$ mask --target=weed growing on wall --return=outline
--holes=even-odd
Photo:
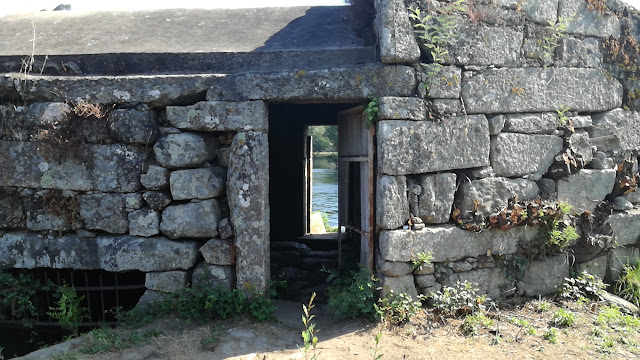
[[[448,55],[447,46],[451,45],[458,36],[455,32],[456,22],[456,12],[465,12],[467,9],[466,0],[458,0],[450,3],[443,3],[434,9],[429,9],[425,12],[418,7],[408,7],[410,12],[409,17],[413,21],[414,31],[423,47],[427,48],[434,63],[443,63]]]
[[[365,105],[363,113],[367,120],[367,127],[369,128],[374,125],[377,120],[378,120],[379,114],[379,98],[373,98]]]
[[[544,51],[543,54],[543,63],[551,62],[553,58],[555,51],[559,46],[561,41],[566,37],[566,31],[568,22],[572,21],[574,16],[570,16],[568,17],[558,17],[556,22],[549,20],[549,29],[551,34],[543,39],[542,47]]]
[[[420,269],[423,265],[427,265],[432,263],[433,257],[431,253],[419,252],[412,260],[413,270]]]

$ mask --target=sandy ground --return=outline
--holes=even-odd
[[[374,359],[371,349],[375,347],[375,335],[382,330],[378,353],[383,359],[606,359],[627,359],[640,358],[640,334],[623,334],[613,328],[609,329],[613,337],[618,336],[615,345],[604,350],[598,348],[599,341],[592,336],[598,306],[584,307],[573,309],[579,315],[576,325],[558,330],[557,343],[553,344],[543,338],[543,334],[550,326],[551,313],[557,309],[554,304],[550,311],[542,314],[535,311],[531,303],[490,311],[490,317],[494,320],[494,324],[472,336],[463,334],[460,328],[462,319],[440,319],[428,312],[423,313],[408,324],[386,327],[378,323],[370,323],[363,320],[344,320],[331,315],[325,305],[318,305],[314,310],[318,338],[317,359]],[[86,360],[209,359],[258,359],[262,360],[291,359],[305,359],[305,355],[298,349],[303,345],[300,333],[303,329],[301,304],[277,300],[276,322],[256,323],[246,318],[232,319],[205,324],[197,324],[171,317],[158,319],[135,331],[142,332],[152,329],[159,330],[163,333],[142,346],[92,355],[79,355],[78,359]],[[527,320],[535,329],[536,334],[530,334],[523,328],[510,324],[508,320],[514,318]],[[62,358],[51,352],[29,358],[32,359],[72,359],[76,357]],[[72,353],[88,343],[85,337],[67,350]],[[118,329],[124,335],[132,330]],[[312,359],[310,352],[306,358]]]

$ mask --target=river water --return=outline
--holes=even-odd
[[[337,227],[338,221],[338,176],[337,169],[313,169],[312,210],[314,212],[320,211],[326,213],[328,216],[330,226]]]

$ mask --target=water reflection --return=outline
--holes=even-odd
[[[338,174],[337,169],[313,169],[313,186],[312,211],[315,212],[319,211],[328,214],[329,225],[336,228],[338,224]]]

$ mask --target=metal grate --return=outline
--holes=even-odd
[[[124,311],[128,311],[134,307],[146,290],[145,283],[145,272],[135,271],[118,273],[101,270],[77,270],[40,268],[31,270],[11,270],[13,274],[21,273],[30,274],[33,279],[41,284],[52,283],[59,286],[66,284],[73,287],[79,296],[85,296],[82,305],[88,309],[88,320],[80,325],[90,327],[114,324],[116,321],[114,309],[119,307]],[[33,301],[38,313],[34,319],[13,319],[9,318],[0,320],[0,324],[27,324],[35,326],[58,326],[57,322],[46,315],[50,307],[55,306],[57,300],[54,296],[55,290],[38,290]]]

